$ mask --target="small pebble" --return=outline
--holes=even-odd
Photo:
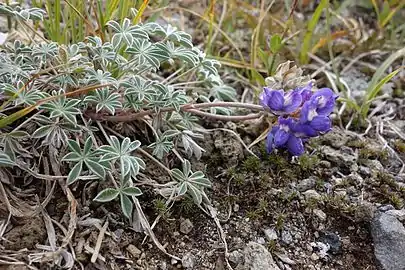
[[[318,217],[320,219],[318,220],[325,221],[327,217],[327,216],[322,210],[318,209],[314,209],[313,211],[314,215]]]
[[[188,219],[185,219],[181,221],[180,226],[180,232],[182,232],[184,234],[189,234],[192,230],[194,226],[193,226],[192,222]]]
[[[138,258],[141,254],[142,253],[141,250],[140,250],[135,246],[131,244],[129,245],[128,245],[126,249],[127,249],[127,250],[134,258]]]
[[[265,229],[264,232],[265,236],[268,241],[272,241],[277,239],[278,237],[276,231],[272,228],[268,228],[270,229]]]
[[[283,230],[281,235],[281,239],[286,245],[287,243],[287,245],[292,243],[293,239],[293,238],[290,232]]]
[[[315,261],[319,260],[319,257],[316,253],[312,253],[311,258],[314,262]]]
[[[320,200],[322,198],[320,194],[317,191],[313,190],[308,190],[303,193],[303,196],[304,194],[306,200],[314,199],[315,200]]]
[[[256,242],[259,244],[264,245],[266,242],[264,238],[262,237],[258,237]]]

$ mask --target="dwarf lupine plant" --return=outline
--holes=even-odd
[[[64,180],[67,187],[81,185],[81,181],[100,180],[105,188],[98,193],[94,200],[100,202],[119,200],[124,215],[131,219],[138,196],[142,195],[142,189],[149,186],[168,201],[189,197],[198,205],[210,203],[206,191],[212,184],[203,172],[193,170],[189,158],[200,159],[204,150],[199,144],[204,135],[199,119],[230,121],[256,119],[270,113],[279,116],[278,124],[273,127],[267,138],[267,147],[269,152],[276,148],[287,148],[294,156],[304,153],[303,141],[325,133],[331,128],[330,114],[333,109],[336,97],[329,88],[313,92],[311,84],[292,90],[280,90],[265,88],[261,98],[261,105],[236,102],[236,93],[234,89],[224,84],[218,73],[219,62],[209,58],[199,49],[193,46],[190,35],[171,26],[154,23],[140,23],[133,25],[130,19],[124,19],[121,24],[111,20],[107,24],[112,34],[106,41],[94,35],[77,44],[61,45],[51,42],[24,44],[19,41],[9,42],[0,51],[0,129],[0,160],[1,170],[7,170],[11,167],[18,168],[12,174],[24,179]],[[37,10],[26,10],[0,5],[0,11],[26,24],[28,20],[42,19]],[[150,170],[151,161],[169,174],[171,180],[151,179],[140,172]],[[245,109],[257,112],[245,115],[235,115],[234,108]],[[301,81],[301,76],[291,81],[291,75],[288,82]],[[48,156],[50,161],[42,161],[41,156]],[[284,72],[289,69],[284,65],[279,69]]]

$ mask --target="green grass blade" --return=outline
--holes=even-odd
[[[31,106],[26,108],[25,108],[5,117],[1,119],[0,120],[0,128],[3,128],[8,126],[17,120],[23,117],[29,113],[36,109],[36,106]]]
[[[362,116],[364,120],[367,116],[371,102],[372,102],[379,92],[384,84],[385,84],[393,78],[401,69],[401,68],[392,72],[386,76],[373,87],[369,93],[367,93],[367,98],[365,101],[362,105],[361,110],[361,116]]]
[[[358,113],[360,113],[360,106],[356,103],[354,99],[343,98],[339,98],[339,101],[342,102],[347,103],[348,106],[352,109],[353,109]]]
[[[372,78],[372,79],[368,87],[366,92],[366,96],[367,100],[369,99],[369,95],[370,95],[372,91],[383,76],[385,72],[392,64],[395,61],[399,58],[403,56],[405,56],[405,47],[401,49],[392,54],[391,56],[386,59],[376,71]]]
[[[308,57],[308,53],[311,47],[312,37],[313,37],[313,33],[322,13],[324,9],[328,6],[329,2],[328,0],[321,0],[312,17],[308,24],[306,34],[305,34],[299,57],[301,64],[307,64],[309,59]]]

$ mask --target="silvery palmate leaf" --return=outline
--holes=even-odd
[[[64,96],[61,96],[57,98],[41,105],[40,108],[47,110],[50,114],[51,119],[52,118],[58,117],[62,117],[65,119],[69,122],[75,125],[77,124],[76,117],[76,115],[81,114],[81,111],[79,110],[77,105],[78,105],[81,101],[77,99],[71,99]],[[53,95],[61,95],[65,92],[62,89],[58,92],[54,91]]]
[[[102,155],[101,161],[110,161],[114,164],[117,164],[120,170],[120,179],[124,182],[125,177],[128,175],[133,178],[137,176],[140,170],[140,169],[144,169],[146,165],[142,159],[133,155],[133,153],[136,149],[140,147],[141,144],[138,140],[130,142],[132,141],[128,138],[124,138],[121,143],[116,136],[110,136],[110,145],[105,145],[101,146],[98,150]]]
[[[191,35],[183,31],[177,30],[177,28],[169,24],[165,26],[167,27],[156,27],[153,32],[153,33],[158,34],[164,37],[165,39],[170,40],[177,43],[182,45],[183,46],[188,48],[192,48],[193,47]]]
[[[118,22],[114,21],[110,21],[106,24],[109,26],[113,29],[115,33],[112,38],[111,42],[114,47],[118,48],[123,44],[128,45],[126,46],[131,46],[135,40],[144,39],[149,39],[149,37],[146,31],[142,30],[140,26],[136,25],[132,25],[130,20],[127,18],[125,18],[122,23],[121,26]]]
[[[203,172],[200,171],[194,172],[191,171],[191,165],[189,161],[185,160],[182,166],[182,171],[176,168],[171,171],[171,175],[173,179],[178,182],[177,189],[177,196],[183,196],[188,193],[193,199],[195,204],[199,205],[202,203],[203,199],[207,199],[204,189],[211,187],[211,182],[205,177]]]
[[[98,176],[100,179],[104,179],[106,173],[105,171],[108,165],[100,159],[98,152],[92,150],[93,143],[90,135],[86,140],[82,151],[79,144],[74,140],[68,140],[68,144],[70,152],[63,157],[61,161],[72,162],[76,163],[69,173],[67,180],[67,185],[74,183],[78,179],[82,172],[84,165],[94,174]]]
[[[121,109],[122,105],[120,101],[121,96],[118,93],[114,92],[106,87],[105,88],[99,89],[93,92],[92,94],[85,97],[84,102],[87,102],[91,104],[96,105],[96,111],[97,113],[101,111],[101,110],[105,110],[114,116],[116,109]]]
[[[125,51],[132,56],[131,64],[137,66],[144,66],[148,65],[155,69],[159,68],[161,63],[170,59],[170,55],[166,48],[165,44],[157,43],[152,43],[147,40],[143,39],[144,40],[135,39],[131,45]]]
[[[30,137],[39,139],[42,138],[42,145],[52,145],[58,149],[66,144],[71,134],[77,134],[81,132],[81,128],[80,125],[76,125],[69,122],[67,120],[55,118],[50,118],[42,115],[38,115],[33,119],[38,123],[38,127]]]
[[[156,89],[155,84],[156,86],[157,82],[150,80],[145,79],[140,76],[136,75],[128,78],[120,83],[120,87],[124,88],[124,96],[131,95],[138,100],[143,101],[145,97],[146,96],[149,100],[151,95],[156,94]]]

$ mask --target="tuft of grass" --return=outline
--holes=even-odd
[[[321,0],[321,1],[316,9],[313,14],[311,19],[308,23],[307,25],[307,29],[303,40],[300,52],[299,59],[301,64],[308,64],[309,60],[308,53],[310,51],[313,40],[313,35],[316,25],[317,25],[323,11],[328,6],[329,2],[328,0]]]
[[[401,153],[405,153],[405,143],[401,140],[397,140],[394,142],[394,146],[397,151]]]
[[[168,217],[170,214],[168,210],[168,206],[167,206],[165,201],[162,199],[158,199],[160,198],[153,200],[153,205],[156,212],[163,217]]]
[[[312,156],[305,154],[301,156],[300,156],[298,160],[300,167],[302,170],[306,171],[314,169],[319,162],[320,161],[318,157],[313,155]]]
[[[275,227],[276,230],[281,231],[283,229],[285,221],[285,217],[286,218],[284,214],[281,214],[277,215]]]
[[[32,6],[40,8],[44,6],[48,15],[44,22],[45,36],[51,40],[63,44],[77,43],[84,40],[86,36],[90,35],[94,36],[98,36],[104,41],[108,33],[106,26],[107,21],[116,19],[121,22],[126,17],[130,18],[133,17],[133,22],[137,23],[140,19],[145,9],[149,2],[148,0],[143,0],[138,12],[134,12],[137,5],[138,0],[122,0],[100,1],[94,1],[88,4],[81,0],[32,0]]]
[[[254,156],[250,156],[244,160],[243,165],[244,169],[248,172],[257,172],[260,168],[261,160]]]
[[[405,56],[405,47],[390,55],[381,65],[376,71],[373,76],[371,81],[368,86],[366,90],[366,95],[364,100],[360,107],[358,107],[359,112],[360,116],[364,119],[367,117],[371,104],[379,93],[383,85],[390,81],[394,76],[398,74],[402,67],[392,72],[385,76],[384,75],[387,69],[392,66],[393,63],[398,59]]]
[[[404,205],[404,201],[403,200],[400,196],[395,193],[393,193],[389,196],[389,200],[392,205],[397,209],[402,209]]]

